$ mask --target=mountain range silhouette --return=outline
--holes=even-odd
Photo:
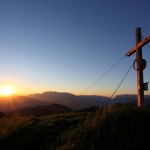
[[[94,106],[98,106],[99,108],[103,108],[106,103],[109,99],[109,97],[100,96],[92,95],[87,95],[77,96],[70,93],[67,93],[55,92],[48,91],[43,93],[30,94],[26,96],[12,95],[8,97],[0,97],[0,111],[2,112],[6,112],[26,107],[49,106],[47,105],[57,104],[65,106],[69,109],[74,110],[79,110]],[[110,104],[108,105],[113,105],[119,103],[123,104],[126,103],[135,104],[137,103],[137,99],[136,95],[118,95],[108,103]],[[146,105],[150,105],[150,95],[146,95],[145,98],[145,103]]]

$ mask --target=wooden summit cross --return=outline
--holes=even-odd
[[[142,47],[147,44],[150,40],[150,35],[149,35],[145,38],[142,40],[141,39],[142,35],[141,37],[141,28],[137,27],[139,28],[136,28],[136,46],[131,49],[131,50],[126,53],[126,56],[130,56],[136,52],[136,58],[133,64],[134,69],[137,71],[137,104],[140,108],[141,107],[144,105],[144,91],[148,90],[148,81],[147,83],[143,83],[143,70],[145,69],[146,65],[146,60],[142,58]],[[135,66],[136,64],[136,68]]]

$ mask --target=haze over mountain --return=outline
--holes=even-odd
[[[64,93],[54,92],[48,91],[48,92],[32,94],[25,96],[12,95],[8,97],[0,97],[0,111],[3,112],[14,110],[20,108],[28,107],[45,106],[53,104],[58,104],[63,105],[73,110],[77,110],[82,109],[89,107],[96,106],[100,107],[100,108],[104,106],[108,99],[107,97],[91,95],[87,96],[78,96],[68,93]]]
[[[134,95],[123,94],[125,95],[118,95],[110,102],[111,104],[122,103],[122,104],[126,103],[137,104],[137,95],[133,94]],[[144,103],[146,105],[150,105],[150,95],[145,95],[144,98],[145,98]]]
[[[5,112],[5,111],[9,111],[19,108],[26,107],[30,107],[28,106],[32,107],[44,105],[48,105],[48,103],[32,98],[24,96],[14,95],[10,95],[12,96],[4,97],[0,97],[0,111]]]
[[[50,104],[56,103],[64,105],[73,110],[82,109],[87,107],[96,106],[103,107],[106,102],[108,101],[108,97],[99,96],[91,95],[86,96],[82,95],[83,96],[77,96],[69,93],[65,93],[53,92],[50,91],[46,92],[39,94],[40,93],[32,94],[31,94],[27,96],[35,99],[42,100],[48,103],[52,103]]]
[[[109,97],[98,96],[94,95],[87,95],[77,96],[70,93],[66,93],[54,92],[48,91],[48,92],[32,94],[25,96],[12,95],[8,97],[0,97],[0,111],[3,112],[11,111],[17,109],[27,107],[47,106],[50,105],[54,104],[58,104],[63,105],[72,110],[78,110],[83,109],[94,106],[97,106],[102,109],[109,99]],[[118,103],[128,103],[135,104],[137,103],[137,99],[136,95],[118,95],[108,103],[111,105]],[[146,105],[150,105],[150,95],[146,95],[145,98],[145,103]]]

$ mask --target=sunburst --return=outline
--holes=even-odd
[[[14,91],[12,87],[7,85],[5,85],[1,87],[0,90],[0,95],[3,96],[8,96],[14,93]]]

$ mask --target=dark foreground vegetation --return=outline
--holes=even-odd
[[[44,150],[109,150],[113,150],[144,149],[150,149],[150,108],[144,108],[140,109],[134,106],[114,106],[108,108],[104,110],[100,110],[96,112],[78,112],[64,113],[46,116],[41,116],[37,117],[31,116],[23,117],[15,116],[7,117],[7,116],[0,119],[0,150],[25,150],[29,149]]]

